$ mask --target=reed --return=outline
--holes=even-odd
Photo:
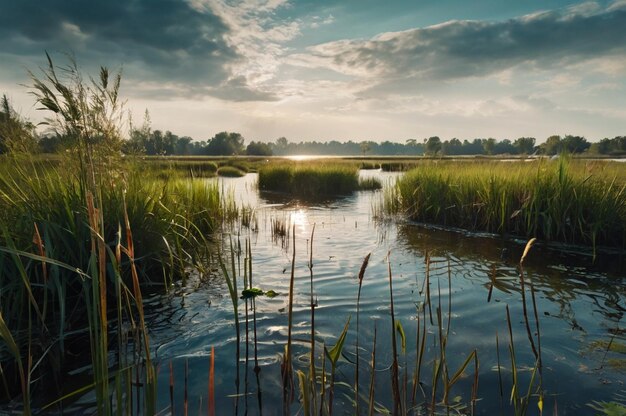
[[[128,163],[144,170],[151,176],[157,177],[161,179],[178,179],[201,178],[210,178],[216,176],[218,167],[217,163],[210,161],[201,161],[189,160],[189,161],[169,159],[131,158]]]
[[[357,295],[356,320],[356,334],[357,332],[355,347],[355,355],[356,359],[355,366],[355,381],[354,385],[355,395],[355,410],[356,414],[360,414],[360,410],[359,404],[360,400],[359,393],[359,369],[360,365],[359,360],[359,323],[361,290],[364,277],[371,255],[369,252],[364,259],[359,272],[358,277],[359,282]]]
[[[563,156],[557,161],[539,161],[510,163],[498,162],[424,162],[401,178],[392,192],[385,195],[386,212],[391,213],[400,213],[412,220],[422,222],[501,234],[511,234],[524,237],[535,237],[542,240],[597,246],[608,246],[622,248],[626,245],[626,171],[615,163],[589,162],[571,160]]]
[[[289,163],[285,162],[267,165],[260,168],[259,173],[258,185],[260,190],[289,193],[301,197],[313,197],[348,194],[359,189],[358,168],[355,164],[341,163],[327,163],[313,162]]]
[[[380,168],[380,164],[375,162],[364,161],[359,164],[359,168],[363,170],[373,170],[378,169]]]
[[[217,174],[218,176],[227,177],[240,177],[245,176],[246,172],[241,170],[236,167],[232,166],[223,166],[217,169]]]
[[[63,401],[92,388],[96,396],[95,411],[103,414],[156,413],[156,374],[143,309],[142,287],[147,283],[161,284],[167,288],[175,277],[186,275],[190,268],[202,269],[202,261],[211,255],[210,238],[225,219],[227,212],[217,186],[200,181],[163,180],[158,173],[153,175],[139,163],[122,159],[119,154],[124,113],[119,95],[121,74],[111,75],[105,67],[101,69],[98,77],[83,77],[74,61],[59,70],[48,54],[42,77],[33,76],[32,92],[41,106],[49,111],[49,124],[67,137],[70,144],[67,154],[49,163],[28,155],[4,156],[0,168],[0,281],[3,297],[0,307],[0,337],[9,345],[13,362],[2,356],[3,377],[7,367],[18,369],[6,378],[5,385],[19,385],[22,392],[6,387],[4,400],[14,399],[21,393],[22,411],[28,415],[32,408],[45,410],[64,405]],[[68,371],[75,369],[66,357],[76,355],[76,345],[90,353],[93,382],[72,392],[50,391],[52,386],[62,386]],[[132,354],[124,349],[132,344]],[[51,396],[59,399],[46,403]],[[12,383],[17,376],[20,383]]]
[[[407,171],[416,167],[418,162],[402,161],[400,162],[384,162],[380,163],[380,167],[382,171],[387,172],[400,172]]]
[[[370,191],[382,189],[382,184],[379,179],[375,178],[363,178],[359,179],[359,184],[358,189],[364,191]]]

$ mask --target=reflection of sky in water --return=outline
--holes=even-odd
[[[258,346],[265,413],[274,414],[280,410],[280,365],[276,363],[285,343],[292,241],[285,247],[271,238],[271,220],[277,218],[295,225],[294,349],[297,369],[306,370],[307,339],[310,335],[310,271],[308,267],[311,231],[314,223],[313,266],[318,352],[323,341],[332,346],[349,316],[353,319],[345,346],[352,354],[356,335],[354,326],[359,269],[366,254],[373,253],[363,281],[359,340],[365,351],[363,362],[369,361],[375,325],[378,334],[377,359],[381,368],[390,364],[389,286],[386,254],[390,253],[396,315],[405,329],[408,345],[406,358],[410,381],[415,360],[418,309],[422,326],[425,313],[428,330],[422,380],[428,390],[434,355],[433,343],[438,331],[430,322],[431,313],[435,322],[439,306],[446,326],[450,307],[452,317],[447,352],[451,374],[461,365],[468,353],[476,349],[480,360],[479,414],[500,414],[499,399],[492,393],[498,391],[496,332],[499,337],[501,365],[509,371],[502,374],[505,389],[504,414],[509,414],[510,374],[506,304],[510,310],[521,386],[526,387],[535,361],[525,328],[517,264],[524,244],[405,224],[376,224],[370,217],[371,207],[382,193],[357,192],[353,196],[319,202],[294,201],[283,195],[257,193],[255,173],[242,178],[221,180],[225,190],[230,188],[237,203],[255,207],[259,226],[258,234],[241,227],[237,234],[243,248],[248,240],[252,248],[253,286],[280,293],[276,298],[261,297],[256,299]],[[623,387],[623,374],[603,364],[603,352],[589,349],[593,342],[611,340],[626,344],[624,333],[620,332],[622,315],[626,309],[626,282],[613,257],[592,263],[588,255],[551,250],[539,244],[534,247],[526,261],[526,279],[536,292],[544,366],[545,408],[557,407],[565,414],[584,414],[590,400],[611,400]],[[231,409],[235,391],[233,370],[235,337],[231,303],[223,280],[215,270],[210,276],[193,280],[176,295],[153,297],[147,309],[152,337],[160,362],[174,361],[175,374],[180,375],[185,358],[190,360],[191,398],[206,397],[207,356],[212,344],[217,348],[218,409]],[[377,397],[389,405],[389,377],[383,372],[377,374]],[[473,377],[463,377],[452,392],[468,401]],[[339,366],[343,382],[352,383],[353,366],[341,359]],[[426,289],[426,257],[430,257],[430,308],[424,304]],[[377,175],[390,184],[399,174],[362,170],[363,176]],[[169,397],[166,366],[161,367],[160,396]],[[336,405],[350,414],[351,406],[341,395],[349,390],[339,390]],[[244,301],[240,301],[240,319],[244,334],[245,312]],[[250,414],[257,414],[255,395],[250,395]],[[527,306],[532,313],[530,293],[527,286]],[[255,382],[249,381],[249,391],[256,391]],[[369,377],[366,363],[361,375]],[[530,328],[536,331],[533,315]],[[610,352],[609,359],[621,358]],[[298,407],[297,403],[291,407],[294,414]],[[242,340],[242,363],[245,345]]]

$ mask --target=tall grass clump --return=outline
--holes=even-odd
[[[353,164],[284,163],[263,166],[259,170],[258,186],[260,190],[282,192],[300,196],[338,195],[347,194],[359,189],[358,167]]]
[[[158,177],[162,179],[174,179],[178,178],[182,179],[191,178],[207,178],[216,176],[218,167],[214,161],[180,160],[161,158],[156,159],[152,158],[146,158],[139,160],[133,160],[133,164],[139,164],[143,169],[148,170],[150,175]]]
[[[218,176],[227,177],[240,177],[245,176],[246,172],[241,170],[236,167],[232,166],[223,166],[217,169],[217,174]]]
[[[403,161],[390,161],[386,162],[381,162],[380,167],[382,171],[387,172],[401,172],[409,170],[417,166],[417,162]]]
[[[359,181],[359,190],[365,191],[369,191],[378,190],[382,189],[382,185],[381,181],[377,178],[369,177],[371,178],[360,178]]]
[[[201,181],[161,180],[148,174],[138,165],[121,162],[118,151],[122,138],[122,103],[119,98],[120,74],[113,76],[103,67],[98,78],[84,81],[74,61],[59,69],[49,56],[41,77],[33,76],[32,91],[39,105],[49,111],[48,125],[66,138],[70,146],[58,165],[44,165],[28,155],[5,156],[0,169],[0,319],[0,361],[5,388],[0,394],[0,402],[15,402],[17,410],[29,414],[31,409],[62,409],[64,400],[88,390],[95,391],[97,413],[129,414],[132,406],[137,413],[154,414],[155,370],[151,360],[151,350],[143,315],[142,292],[147,282],[168,286],[174,277],[183,276],[192,267],[202,267],[203,258],[210,255],[208,240],[222,219],[223,204],[217,186]],[[74,391],[64,391],[64,380],[72,370],[87,365],[90,357],[92,382]],[[133,389],[143,393],[134,398]]]
[[[512,163],[492,162],[464,162],[462,167],[453,162],[424,163],[408,173],[398,181],[393,193],[386,195],[388,212],[401,213],[412,220],[422,222],[502,234],[510,234],[523,237],[535,237],[543,240],[597,246],[625,247],[626,241],[626,172],[613,164],[606,163],[574,161],[562,156],[558,161],[541,161]]]

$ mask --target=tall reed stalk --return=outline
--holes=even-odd
[[[360,414],[360,409],[359,402],[360,404],[359,389],[359,366],[360,368],[359,357],[360,353],[359,346],[359,326],[360,304],[361,292],[363,280],[371,255],[369,252],[364,259],[359,272],[358,276],[359,286],[358,285],[357,302],[356,336],[355,351],[356,360],[355,367],[355,382],[354,386],[355,394],[355,411],[357,415]]]
[[[283,385],[283,399],[284,411],[288,413],[293,394],[292,344],[293,307],[295,275],[296,244],[295,243],[295,223],[292,227],[293,243],[292,253],[291,271],[290,275],[288,309],[288,337],[283,358],[282,367],[281,369]]]
[[[390,252],[387,255],[388,275],[389,281],[390,303],[391,332],[392,358],[391,377],[392,389],[393,411],[394,415],[402,414],[403,410],[401,404],[399,381],[399,369],[397,349],[397,342],[395,333],[396,331],[396,322],[394,310],[394,306],[393,291]]]

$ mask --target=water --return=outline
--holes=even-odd
[[[293,313],[294,368],[307,372],[310,347],[310,300],[309,263],[311,234],[314,226],[313,251],[316,351],[334,345],[348,317],[352,318],[342,358],[337,367],[338,381],[354,385],[354,359],[358,273],[365,255],[372,254],[363,282],[360,305],[361,393],[367,397],[374,327],[377,331],[376,400],[392,410],[390,367],[392,360],[388,266],[392,272],[395,314],[406,334],[407,348],[405,355],[398,344],[401,375],[408,370],[409,394],[416,361],[417,323],[428,328],[420,380],[427,399],[417,390],[417,403],[429,402],[434,361],[439,355],[437,311],[440,307],[444,336],[450,323],[446,354],[450,378],[474,349],[480,362],[476,414],[512,414],[510,399],[512,378],[506,306],[510,311],[520,394],[525,396],[536,362],[525,327],[518,263],[526,243],[405,223],[379,223],[371,219],[371,209],[381,192],[359,192],[351,196],[315,203],[294,201],[287,197],[256,192],[256,174],[249,174],[243,178],[222,180],[225,188],[231,189],[238,203],[255,207],[258,231],[241,228],[223,239],[251,243],[253,286],[280,293],[275,298],[259,297],[256,301],[259,385],[255,376],[252,314],[249,310],[248,365],[245,344],[245,303],[240,299],[241,345],[239,398],[236,386],[236,338],[232,305],[224,279],[216,268],[207,276],[195,276],[168,294],[154,295],[146,301],[147,324],[159,368],[158,409],[167,409],[170,404],[169,382],[170,364],[174,372],[174,403],[177,414],[183,411],[185,369],[188,365],[188,406],[191,412],[206,412],[210,350],[215,347],[215,388],[217,414],[233,414],[236,400],[240,414],[282,414],[280,358],[286,344],[289,282],[294,234],[284,240],[271,238],[272,220],[285,220],[295,227],[295,283]],[[526,302],[533,341],[539,343],[529,284],[534,287],[539,321],[542,367],[543,406],[550,415],[555,405],[560,415],[589,414],[591,401],[612,401],[624,396],[625,352],[605,351],[610,343],[612,347],[626,345],[623,318],[626,307],[626,285],[621,258],[607,255],[593,263],[588,249],[556,249],[537,243],[525,261]],[[473,361],[451,391],[450,402],[459,395],[459,403],[470,404],[474,372]],[[353,414],[352,390],[340,384],[335,390],[335,414]],[[426,303],[426,257],[430,258],[430,308]],[[389,182],[398,174],[364,170],[362,175],[376,175]],[[295,399],[290,408],[292,414],[301,413],[296,386]],[[537,396],[531,398],[528,414],[538,414]],[[499,341],[500,374],[496,349],[496,333]]]

